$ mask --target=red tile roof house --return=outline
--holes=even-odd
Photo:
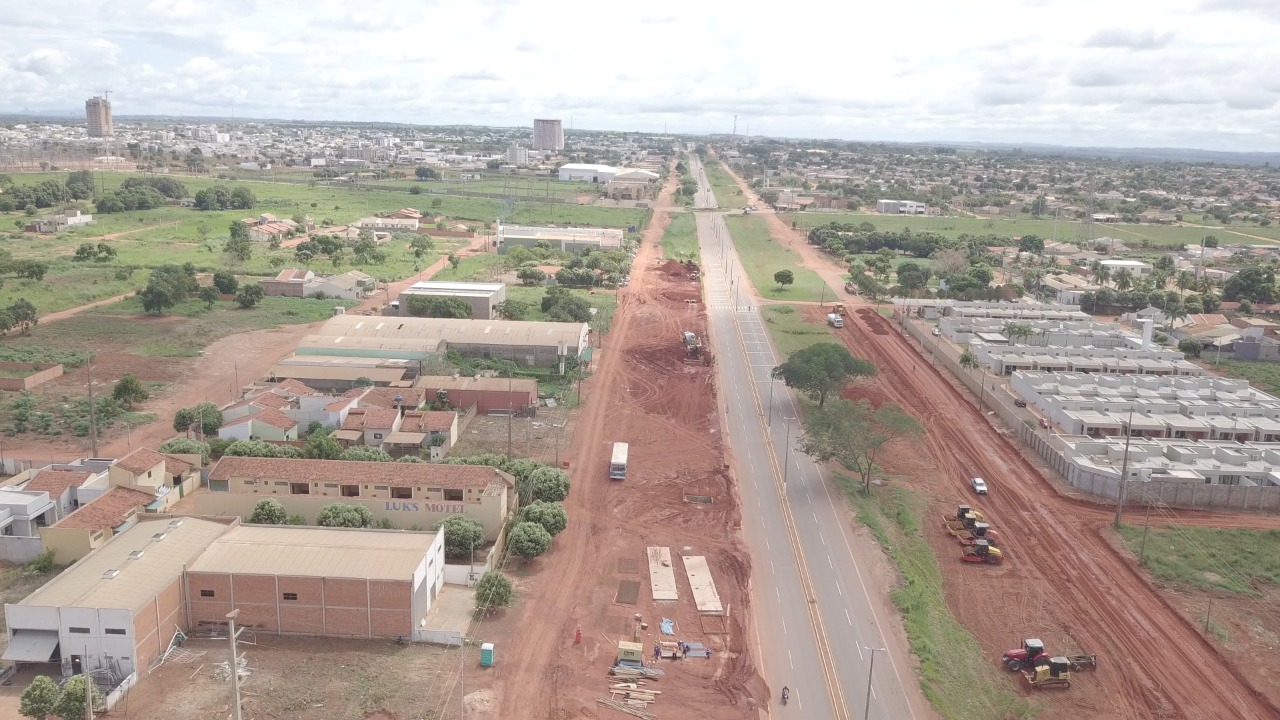
[[[430,448],[432,461],[439,461],[457,441],[458,427],[458,414],[452,411],[422,411],[414,410],[405,412],[398,430],[390,435],[383,449],[393,456],[419,453],[424,449]]]
[[[381,448],[390,436],[401,426],[401,415],[399,410],[390,408],[370,407],[350,409],[340,429],[334,433],[334,437],[345,446],[360,445]]]
[[[131,488],[116,486],[100,496],[51,526],[39,529],[45,550],[54,550],[56,563],[65,564],[81,559],[90,552],[108,542],[116,533],[128,529],[155,499],[154,495]]]
[[[89,482],[94,472],[46,468],[40,470],[19,489],[29,492],[47,492],[51,501],[58,507],[57,517],[61,518],[67,516],[77,508],[79,502],[75,490]]]
[[[259,439],[266,441],[293,441],[298,439],[298,430],[299,422],[279,410],[272,408],[264,408],[257,413],[226,421],[218,430],[218,439],[243,440]]]
[[[323,507],[336,502],[361,505],[369,509],[376,519],[388,519],[399,528],[431,527],[453,514],[465,514],[483,524],[487,541],[495,541],[508,514],[516,505],[514,478],[492,467],[443,464],[237,457],[225,456],[215,465],[209,476],[209,491],[196,494],[196,514],[249,516],[258,501],[270,496],[280,502],[289,514],[301,514],[311,523]]]
[[[147,507],[147,512],[164,512],[179,500],[199,487],[200,481],[200,457],[196,455],[177,455],[160,453],[146,448],[140,448],[117,460],[108,470],[108,480],[111,487],[123,487],[151,494],[152,500]]]

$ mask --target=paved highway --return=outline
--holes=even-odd
[[[876,652],[869,718],[900,720],[918,716],[904,692],[904,683],[911,684],[910,692],[918,694],[908,660],[897,651],[879,652],[887,647],[846,526],[846,502],[832,491],[821,468],[793,448],[800,432],[797,410],[789,390],[780,382],[770,388],[770,369],[779,363],[750,292],[750,282],[742,269],[721,213],[700,212],[697,223],[710,334],[728,419],[727,439],[733,452],[742,506],[744,530],[753,558],[752,590],[763,673],[772,691],[776,711],[781,687],[788,685],[798,718],[862,719],[873,648]],[[691,171],[701,186],[694,207],[715,208],[715,201],[698,158],[690,152]]]

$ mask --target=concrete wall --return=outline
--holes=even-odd
[[[359,498],[300,496],[285,494],[242,494],[230,492],[203,492],[196,495],[196,514],[204,515],[248,517],[257,502],[267,497],[273,497],[281,503],[289,514],[302,514],[311,523],[324,506],[337,502],[362,505],[369,509],[376,519],[388,519],[398,527],[408,529],[412,524],[424,529],[432,527],[453,514],[464,514],[478,521],[484,527],[486,540],[491,542],[497,539],[505,519],[503,504],[500,497],[485,496],[482,503],[429,502]]]
[[[0,560],[15,563],[25,563],[41,554],[44,548],[39,537],[28,537],[6,536],[0,538]]]
[[[347,637],[391,637],[411,635],[415,624],[411,616],[412,585],[409,578],[397,581],[291,576],[208,573],[189,572],[187,576],[187,593],[193,623],[222,623],[232,607],[241,609],[238,624],[263,633]],[[284,599],[287,592],[297,599]]]
[[[0,370],[6,370],[32,373],[20,378],[0,378],[0,390],[17,391],[32,388],[65,374],[62,364],[51,365],[43,363],[11,362],[0,362]]]
[[[49,526],[40,529],[42,550],[54,550],[55,561],[59,564],[69,564],[82,558],[112,537],[113,531],[109,528],[97,531],[80,528],[64,528]]]

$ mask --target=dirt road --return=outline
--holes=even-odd
[[[713,657],[662,664],[668,675],[660,682],[661,700],[651,711],[669,717],[740,718],[756,717],[747,705],[766,691],[749,654],[747,595],[749,564],[736,529],[740,518],[731,482],[725,471],[710,365],[686,364],[679,332],[690,329],[705,337],[705,316],[699,303],[699,286],[680,270],[659,266],[661,234],[669,218],[657,212],[646,235],[601,354],[598,368],[587,384],[588,401],[570,452],[573,484],[567,503],[571,524],[555,541],[556,549],[521,586],[520,628],[495,675],[502,696],[495,718],[545,718],[594,717],[619,640],[635,637],[633,614],[640,614],[650,626],[637,635],[647,650],[655,640],[696,640],[713,648]],[[723,634],[704,631],[678,560],[674,561],[680,600],[655,605],[647,588],[646,546],[670,546],[672,554],[706,555],[721,599],[733,609]],[[606,477],[611,442],[625,441],[631,444],[628,479],[616,483]],[[675,621],[678,636],[658,636],[656,626],[663,616]],[[638,595],[627,600],[624,586],[638,582]],[[582,630],[583,644],[572,642],[577,628]],[[675,184],[668,183],[662,194],[668,200]],[[689,501],[690,497],[711,498],[711,503]]]

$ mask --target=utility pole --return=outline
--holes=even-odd
[[[783,480],[783,495],[785,500],[787,480],[789,469],[789,454],[791,447],[791,422],[797,418],[793,417],[783,417],[787,422],[786,445],[784,453]]]
[[[1119,491],[1115,517],[1113,523],[1113,527],[1118,529],[1121,523],[1127,484],[1127,470],[1129,458],[1130,443],[1132,435],[1131,426],[1134,408],[1131,404],[1127,423],[1125,429],[1126,440],[1122,462]]]
[[[1144,524],[1140,552],[1140,565],[1145,562],[1145,548],[1149,527],[1149,520],[1151,508],[1151,500],[1150,491],[1145,492],[1147,503],[1144,519]]]
[[[869,720],[869,710],[872,688],[872,679],[873,675],[875,654],[878,652],[888,652],[883,648],[866,648],[871,654],[868,676],[866,699],[864,707],[864,720]]]
[[[96,414],[95,401],[93,391],[93,380],[92,375],[93,365],[87,366],[88,382],[88,392],[90,416],[91,456],[95,458],[98,457],[98,436],[96,422]]]
[[[88,667],[88,653],[86,648],[85,654],[82,658],[85,695],[85,709],[84,714],[85,720],[94,720],[92,697],[93,682],[91,674]]]
[[[507,454],[508,460],[514,459],[512,454],[513,448],[513,418],[514,414],[513,401],[513,381],[515,365],[515,349],[512,345],[512,356],[511,358],[512,366],[509,372],[508,401],[508,450]]]
[[[238,631],[234,623],[240,611],[237,607],[226,615],[228,623],[229,637],[231,651],[230,667],[233,693],[233,720],[242,720],[241,708],[240,683],[238,672],[239,667],[238,660],[237,641]]]

